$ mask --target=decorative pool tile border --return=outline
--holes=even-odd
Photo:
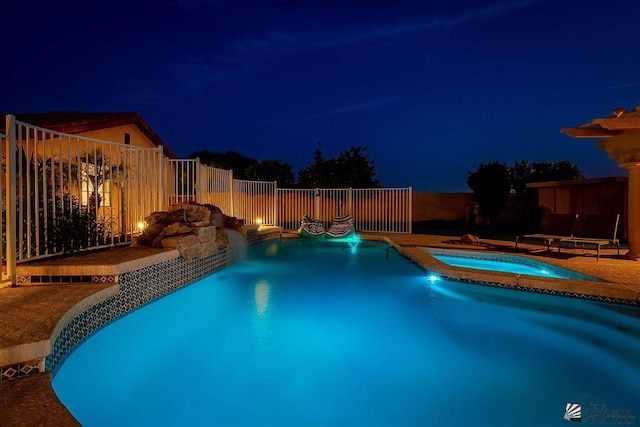
[[[40,372],[41,365],[43,364],[43,359],[23,362],[6,366],[0,367],[0,382],[15,379],[24,376]]]
[[[254,229],[248,229],[245,234],[245,238],[248,245],[250,246],[264,242],[270,240],[277,239],[281,238],[282,233],[282,229],[278,227],[274,227],[271,229],[262,230]]]
[[[639,306],[638,301],[585,294],[573,292],[567,292],[555,290],[500,283],[496,282],[467,280],[462,278],[444,276],[443,277],[450,280],[471,285],[475,285],[500,288],[538,293],[550,295],[584,299],[592,301],[619,304],[638,307]]]
[[[90,307],[72,320],[64,327],[56,338],[51,352],[45,359],[45,369],[55,375],[61,365],[71,353],[75,349],[85,340],[102,327],[117,318],[220,269],[238,259],[241,255],[242,247],[235,248],[231,245],[207,257],[189,260],[179,257],[157,264],[122,274],[117,277],[119,285],[119,293]],[[281,237],[279,233],[269,233],[267,237],[260,237],[260,242]]]
[[[64,284],[87,283],[117,283],[118,276],[113,275],[91,276],[86,276],[66,275],[62,276],[58,275],[22,275],[17,277],[17,283],[22,285],[35,284]]]

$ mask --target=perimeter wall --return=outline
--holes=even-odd
[[[467,220],[473,201],[473,193],[441,193],[413,192],[412,205],[412,221],[450,221]]]

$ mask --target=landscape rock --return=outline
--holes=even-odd
[[[178,250],[183,258],[190,259],[205,257],[214,253],[219,249],[226,247],[229,243],[228,237],[223,227],[242,232],[244,225],[244,221],[224,215],[220,209],[213,205],[202,205],[195,203],[181,203],[171,205],[168,212],[161,211],[152,213],[145,218],[146,227],[137,240],[138,244],[143,245]]]
[[[153,212],[148,216],[144,219],[148,227],[149,226],[158,223],[164,224],[166,223],[166,219],[169,214],[168,212]]]
[[[242,232],[244,228],[244,221],[238,219],[234,217],[225,216],[224,219],[224,228],[228,228],[239,232]]]
[[[217,226],[216,231],[216,240],[218,248],[223,248],[227,246],[228,246],[229,240],[228,242],[228,237],[226,233],[223,228],[218,228]]]
[[[210,220],[212,224],[213,225],[217,227],[224,227],[225,223],[225,216],[219,208],[213,205],[207,204],[203,205],[210,211]]]
[[[461,235],[460,241],[463,243],[472,244],[476,244],[480,243],[480,239],[478,237],[471,234],[466,234],[462,236]]]
[[[190,233],[193,229],[191,227],[186,225],[179,222],[174,223],[164,227],[159,236],[171,236]]]
[[[151,245],[151,242],[161,233],[165,226],[164,224],[154,223],[146,226],[142,234],[138,238],[138,243],[142,245]]]

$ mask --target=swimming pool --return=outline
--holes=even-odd
[[[432,256],[440,261],[452,266],[471,269],[484,270],[531,275],[541,277],[559,278],[589,281],[602,281],[600,279],[567,269],[529,258],[514,255],[490,253],[485,253],[473,251],[462,251],[426,248],[425,251]]]
[[[587,405],[586,398],[639,415],[640,314],[637,309],[447,281],[429,282],[424,272],[402,257],[386,257],[385,244],[363,241],[356,247],[297,239],[263,244],[250,248],[245,259],[121,318],[97,332],[71,354],[52,380],[57,395],[83,425],[271,425],[286,426],[329,425],[566,426],[565,405],[573,401]]]

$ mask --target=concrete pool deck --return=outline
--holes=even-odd
[[[569,293],[587,294],[612,299],[622,299],[640,304],[640,263],[616,257],[616,250],[603,250],[598,262],[595,257],[595,251],[578,251],[548,252],[538,246],[523,245],[518,254],[602,279],[606,282],[594,282],[526,277],[501,273],[472,271],[448,266],[427,255],[426,247],[514,254],[513,243],[502,241],[484,241],[490,248],[449,243],[454,238],[446,236],[362,233],[363,238],[388,241],[401,253],[425,270],[465,280],[471,279],[501,283],[541,291],[547,290]],[[49,350],[62,325],[86,307],[118,291],[118,283],[64,284],[36,285],[0,288],[0,360],[13,360],[22,357],[25,362],[30,354],[35,358]],[[38,373],[0,382],[0,425],[74,425],[78,425],[53,392],[50,373]],[[153,263],[177,255],[165,250],[136,247],[116,249],[57,260],[41,261],[20,266],[19,275],[53,276],[61,280],[66,276],[74,275],[106,277]],[[295,233],[286,234],[282,237],[297,237]]]

